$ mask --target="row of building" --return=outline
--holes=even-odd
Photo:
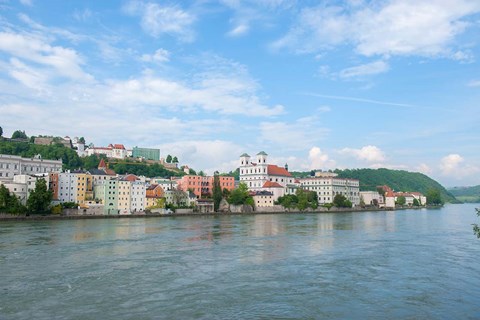
[[[342,195],[351,202],[353,206],[360,206],[361,204],[372,205],[382,208],[395,208],[397,202],[400,197],[404,197],[406,201],[405,205],[412,206],[415,198],[421,206],[426,204],[426,197],[422,194],[418,192],[395,192],[387,186],[381,186],[382,194],[377,191],[360,191],[360,181],[356,179],[340,178],[336,173],[317,171],[314,176],[298,179],[292,176],[288,169],[288,163],[283,167],[268,163],[268,154],[262,151],[258,153],[254,159],[249,155],[245,153],[240,156],[239,164],[240,182],[245,183],[254,196],[257,196],[255,201],[258,206],[273,206],[276,200],[280,197],[289,194],[295,194],[299,188],[305,190],[316,192],[318,197],[318,204],[321,205],[332,203],[336,195]]]
[[[46,180],[53,195],[54,203],[74,202],[84,209],[93,209],[104,214],[125,214],[139,212],[159,205],[160,201],[177,206],[188,206],[203,205],[204,211],[212,211],[211,204],[207,200],[213,194],[214,176],[187,175],[170,179],[139,177],[129,174],[121,176],[109,169],[102,158],[97,169],[85,171],[72,171],[62,172],[62,162],[58,160],[45,160],[39,156],[28,158],[0,154],[0,183],[4,185],[25,204],[30,192],[34,189],[36,180],[42,178]],[[257,208],[273,207],[278,198],[290,194],[295,194],[300,189],[316,192],[319,205],[332,203],[336,195],[344,195],[355,207],[362,204],[393,209],[400,196],[405,198],[406,205],[414,205],[415,199],[422,205],[426,204],[426,198],[419,192],[396,193],[387,186],[382,187],[383,192],[373,191],[360,191],[360,180],[340,178],[335,173],[318,171],[314,176],[299,179],[292,176],[287,165],[283,167],[268,163],[268,155],[264,152],[259,152],[254,159],[247,154],[240,155],[239,164],[239,181],[247,186],[253,197]],[[236,184],[233,176],[219,176],[220,187],[229,191],[235,190]]]

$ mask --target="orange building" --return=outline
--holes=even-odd
[[[49,173],[49,190],[51,190],[53,194],[52,200],[58,200],[59,198],[58,186],[59,184],[59,178],[58,173]]]
[[[157,205],[159,199],[164,197],[165,194],[163,189],[160,185],[156,184],[153,184],[146,188],[145,208],[149,208]]]
[[[213,194],[213,190],[214,176],[206,176],[206,177],[195,175],[186,175],[181,178],[175,181],[178,183],[178,188],[183,191],[192,191],[198,198],[211,196]],[[234,177],[228,176],[219,176],[221,190],[226,189],[230,191],[234,189],[235,185]]]

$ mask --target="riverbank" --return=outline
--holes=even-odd
[[[300,211],[293,210],[291,211],[257,211],[245,213],[237,213],[233,212],[225,213],[214,212],[204,213],[197,213],[193,212],[185,213],[157,214],[147,214],[143,213],[131,214],[105,215],[68,215],[64,214],[56,215],[22,215],[16,216],[4,214],[0,214],[0,221],[34,221],[57,220],[71,220],[94,219],[111,219],[134,218],[150,218],[169,217],[214,216],[262,215],[269,214],[294,214],[317,213],[341,213],[364,212],[377,212],[389,211],[393,212],[397,210],[416,209],[437,209],[442,208],[437,206],[431,206],[429,207],[403,207],[394,209],[374,208],[334,208],[322,210]]]

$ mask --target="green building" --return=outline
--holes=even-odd
[[[148,160],[152,160],[159,161],[160,159],[160,151],[159,149],[145,148],[134,147],[132,151],[132,157],[137,158],[144,158]]]

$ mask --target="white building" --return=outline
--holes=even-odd
[[[369,205],[373,205],[377,206],[381,208],[385,206],[384,198],[379,192],[375,191],[362,191],[361,190],[360,195],[361,200],[363,199],[364,204],[368,206]]]
[[[77,203],[77,195],[78,177],[76,173],[65,172],[58,174],[58,201],[62,203],[67,202],[73,202]]]
[[[62,160],[48,160],[42,159],[40,155],[38,155],[32,158],[23,158],[19,156],[8,155],[0,154],[0,179],[12,179],[16,175],[26,174],[31,175],[54,172],[62,171]]]
[[[335,175],[337,174],[331,174],[324,176],[318,176],[307,178],[299,179],[302,188],[309,191],[313,191],[317,192],[319,204],[332,203],[336,195],[340,194],[345,196],[355,206],[360,205],[360,201],[359,180],[340,178]]]
[[[240,181],[246,184],[250,191],[261,191],[266,182],[276,182],[284,188],[286,188],[287,184],[293,184],[295,179],[293,177],[288,171],[288,167],[286,164],[284,169],[276,165],[268,164],[267,160],[268,156],[264,151],[258,153],[256,158],[253,162],[247,153],[240,155],[239,171],[240,169]]]
[[[123,144],[110,144],[106,147],[96,147],[92,146],[90,147],[86,150],[86,154],[89,156],[95,154],[99,155],[102,154],[107,156],[107,158],[113,158],[122,159],[126,158],[129,154],[129,152],[128,152]]]
[[[257,192],[253,192],[252,197],[254,201],[255,204],[255,208],[259,209],[269,207],[273,207],[274,205],[274,195],[272,192],[266,191],[255,191]]]

